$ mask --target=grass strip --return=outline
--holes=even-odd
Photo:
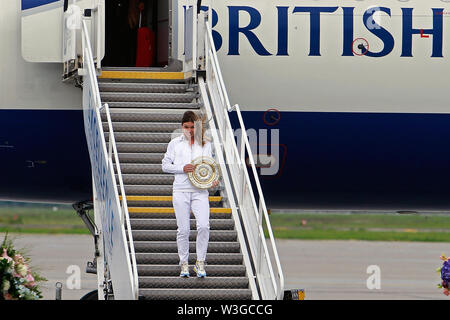
[[[38,228],[30,228],[14,226],[15,227],[0,227],[0,232],[4,233],[8,232],[9,233],[13,233],[34,234],[90,234],[88,230],[85,228],[44,228],[46,227]]]
[[[325,230],[278,230],[274,227],[273,232],[275,238],[282,239],[320,240],[354,240],[377,241],[398,241],[421,242],[450,242],[450,233],[440,232],[394,232],[382,231],[378,232],[366,231],[344,231],[331,229]],[[266,238],[268,235],[266,231]]]

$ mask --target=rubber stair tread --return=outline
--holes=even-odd
[[[131,111],[123,112],[119,112],[112,110],[110,113],[111,121],[116,122],[146,122],[169,123],[175,123],[180,124],[183,116],[183,114],[170,113],[150,112],[129,112]],[[102,122],[107,122],[107,117],[106,112],[101,113]]]
[[[173,199],[173,196],[150,196],[152,195],[141,196],[135,195],[137,196],[131,195],[127,195],[126,197],[127,201],[170,201],[170,203]],[[221,201],[225,198],[221,196],[209,196],[209,201],[212,202],[219,202]],[[122,199],[122,197],[119,198]]]
[[[118,155],[120,164],[124,163],[141,164],[161,164],[162,160],[164,157],[164,153],[119,153]]]
[[[177,230],[177,221],[174,219],[130,219],[131,228],[136,231],[139,230]],[[210,222],[210,230],[234,230],[234,221],[231,219],[211,219]],[[196,230],[196,219],[190,219],[190,230]]]
[[[176,108],[159,108],[155,107],[149,108],[129,108],[131,107],[124,108],[116,107],[112,108],[110,107],[109,109],[111,114],[140,114],[145,115],[149,114],[156,115],[184,115],[185,111],[190,111],[193,109],[189,108],[184,109]],[[106,109],[102,109],[100,114],[106,114]]]
[[[144,184],[153,185],[173,185],[174,179],[175,179],[173,175],[169,174],[163,175],[165,174],[143,174],[139,175],[133,174],[122,174],[122,177],[124,184],[131,185],[146,185]],[[116,179],[118,179],[118,175],[116,175]]]
[[[122,163],[121,162],[120,167],[122,174],[166,174],[162,171],[162,167],[161,164],[140,164],[126,163]],[[115,173],[117,173],[117,167],[115,163],[114,165],[115,169]]]
[[[184,79],[163,78],[159,79],[147,79],[139,77],[133,78],[135,77],[126,77],[122,78],[112,77],[108,77],[98,77],[98,82],[115,83],[145,83],[178,84],[187,84],[186,80]],[[115,67],[103,67],[101,71],[117,71],[115,72],[125,71],[125,72],[129,71],[141,73],[145,73],[149,70],[145,68],[137,68],[131,67],[133,68]],[[179,71],[168,71],[167,73],[172,74],[170,73],[176,74],[181,72],[181,68]],[[150,73],[154,73],[152,70]]]
[[[139,294],[142,299],[147,300],[248,300],[252,299],[252,294],[250,289],[191,289],[187,290],[183,289],[139,289]]]
[[[121,142],[117,143],[116,141],[116,146],[119,153],[164,153],[167,151],[167,147],[168,143],[141,143],[127,142],[125,143]]]
[[[136,146],[134,147],[141,146],[145,147],[148,146],[161,146],[167,147],[168,143],[149,142],[117,142],[116,140],[116,143],[118,147],[131,146]]]
[[[122,174],[122,176],[133,177],[167,177],[173,177],[173,174],[169,173],[163,173],[165,172],[157,174],[149,173],[151,174],[147,174],[141,173],[143,174]]]
[[[172,264],[170,265],[148,265],[142,264],[137,266],[138,276],[179,276],[180,272],[180,266]],[[246,276],[246,269],[244,265],[240,264],[241,265],[207,265],[207,275],[210,276],[228,277],[229,276],[242,277]],[[193,269],[193,265],[189,265],[189,271],[191,276],[197,275]]]
[[[131,233],[132,233],[133,241],[176,241],[177,237],[177,230],[132,230]],[[210,236],[209,241],[211,242],[215,241],[220,242],[226,242],[237,241],[237,231],[233,230],[210,230]],[[189,241],[196,241],[197,235],[197,230],[190,230]],[[128,237],[128,232],[126,236]]]
[[[173,192],[172,191],[173,187],[169,186],[147,185],[143,186],[139,186],[125,185],[125,193],[128,194],[136,195],[138,196],[143,195],[143,196],[151,194],[153,196],[162,196],[166,197],[168,196],[172,196]],[[221,190],[221,188],[214,189],[210,188],[212,189],[208,189],[209,196],[213,196],[213,195],[217,194],[217,190]],[[159,194],[158,191],[160,190],[164,191],[164,194]],[[166,195],[165,191],[169,191]]]
[[[100,92],[102,102],[116,101],[129,102],[135,101],[136,102],[180,102],[189,103],[199,96],[197,93],[140,93],[118,92]]]
[[[136,253],[136,264],[179,264],[179,257],[178,253]],[[243,263],[243,255],[240,253],[207,253],[206,258],[207,265],[222,264],[229,264],[234,265]],[[195,264],[197,257],[196,253],[189,254],[189,264]]]
[[[174,213],[174,208],[172,207],[129,207],[128,210],[131,214],[131,212],[136,213],[140,212],[145,213],[161,212]],[[231,215],[232,210],[231,208],[210,208],[210,212],[221,213],[230,213]]]
[[[173,207],[173,196],[127,196],[127,201],[128,207]],[[210,207],[223,207],[224,197],[218,196],[209,196],[209,203]],[[120,196],[121,201],[123,196]]]
[[[198,288],[221,289],[247,289],[249,284],[248,278],[244,277],[214,277],[208,276],[205,278],[191,277],[187,278],[175,277],[156,277],[144,276],[139,278],[139,289],[152,288]],[[206,267],[206,271],[208,275],[207,265]]]
[[[171,201],[133,201],[127,200],[128,207],[160,207],[164,208],[173,206],[173,202]],[[215,202],[209,201],[210,208],[223,208],[224,206],[222,202]]]
[[[157,133],[155,132],[164,133],[172,133],[180,129],[180,123],[164,122],[113,122],[112,125],[114,132],[140,132]],[[109,126],[107,122],[103,122],[103,128],[104,132],[109,132]]]
[[[130,91],[120,92],[100,91],[100,95],[103,97],[118,97],[122,98],[123,97],[129,97],[130,101],[136,97],[158,97],[181,98],[194,97],[192,98],[198,97],[198,93],[193,91],[189,92],[185,91],[179,92],[132,92]]]
[[[173,178],[173,174],[169,173],[166,173],[162,172],[164,173],[152,174],[154,173],[147,174],[141,173],[143,174],[122,174],[122,176],[133,177],[168,177],[172,176]]]
[[[166,92],[164,93],[172,92],[170,93],[179,92],[185,92],[190,87],[186,84],[177,84],[155,83],[129,82],[99,82],[99,90],[102,92]]]
[[[146,195],[148,194],[164,196],[171,195],[173,194],[173,186],[169,186],[167,185],[163,186],[157,185],[126,185],[124,186],[126,194]],[[121,194],[120,188],[119,190],[119,194]]]
[[[114,136],[116,143],[122,143],[126,142],[135,143],[164,143],[168,144],[172,139],[172,133],[151,133],[129,132],[114,132]],[[108,143],[109,139],[109,132],[105,132],[105,139]]]
[[[121,102],[111,101],[107,103],[111,109],[118,108],[145,108],[152,109],[156,108],[173,109],[187,109],[194,110],[199,109],[204,105],[200,103],[178,103],[144,102]]]
[[[168,241],[134,241],[135,253],[177,253],[178,246],[176,242]],[[233,241],[235,242],[212,242],[208,244],[208,252],[213,253],[240,253],[240,243]],[[189,244],[189,249],[191,253],[195,253],[196,249],[196,242],[192,240]]]
[[[175,219],[175,214],[170,212],[150,213],[137,213],[131,212],[129,213],[130,219],[139,219],[143,218],[152,219],[168,218]],[[210,219],[231,219],[232,217],[231,213],[214,212],[210,212]],[[190,218],[193,219],[195,218],[195,215],[191,212]]]
[[[157,196],[168,196],[173,194],[173,186],[167,185],[126,185],[124,186],[126,194],[141,195],[146,195],[151,194]],[[216,188],[207,189],[210,196],[217,194],[218,190],[222,190],[224,187],[220,186]],[[121,194],[120,187],[119,189],[119,195]]]

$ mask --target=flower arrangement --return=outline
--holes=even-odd
[[[8,240],[6,235],[3,242],[0,247],[0,300],[36,300],[42,298],[41,292],[37,283],[43,281],[47,280],[31,270],[29,266],[30,259],[24,256],[16,250],[14,248],[11,240]]]
[[[441,277],[442,283],[438,284],[438,288],[443,288],[443,292],[446,296],[450,295],[449,289],[450,277],[450,258],[448,258],[444,255],[441,255],[440,259],[445,262],[443,262],[443,266],[437,269],[437,273],[438,271],[441,275]]]

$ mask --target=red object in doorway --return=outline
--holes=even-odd
[[[155,36],[153,31],[146,27],[142,27],[138,29],[137,44],[136,67],[149,67],[153,65],[154,55],[155,40]]]
[[[155,49],[154,51],[155,45],[155,36],[154,32],[147,27],[142,27],[141,23],[142,21],[142,12],[144,9],[144,4],[141,2],[139,5],[140,14],[139,25],[137,36],[137,44],[136,63],[136,67],[149,67],[153,65],[154,55]]]

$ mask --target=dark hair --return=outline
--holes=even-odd
[[[186,111],[183,116],[182,119],[182,124],[183,124],[187,122],[191,122],[195,123],[198,119],[197,115],[192,111]]]

